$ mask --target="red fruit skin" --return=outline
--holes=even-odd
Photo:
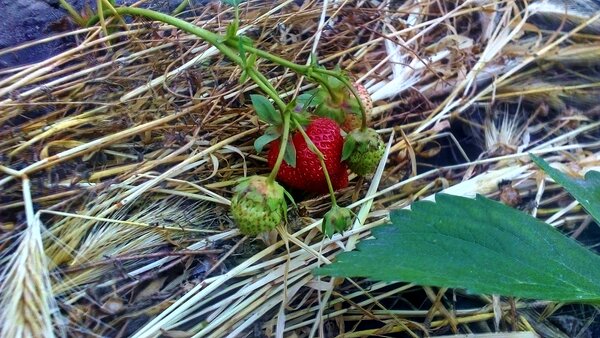
[[[289,187],[309,192],[320,193],[324,193],[328,191],[326,180],[318,157],[308,147],[301,132],[295,132],[292,138],[296,151],[296,167],[294,168],[283,162],[280,167],[277,177],[278,181]],[[324,156],[324,161],[332,182],[334,190],[340,189],[348,186],[348,174],[346,164],[341,162],[342,151],[344,140],[340,132],[340,128],[336,122],[327,118],[316,118],[311,122],[306,130],[307,135]],[[268,154],[268,164],[272,169],[276,161],[280,146],[280,142],[275,140],[272,144]]]

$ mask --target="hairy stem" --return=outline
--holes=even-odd
[[[239,46],[239,38],[235,37],[227,40],[224,36],[214,33],[181,19],[166,14],[142,8],[120,7],[113,10],[106,11],[90,19],[87,23],[88,26],[95,24],[100,17],[111,15],[126,15],[141,16],[172,25],[178,28],[201,38],[213,45],[224,55],[240,66],[244,66],[242,60],[234,50],[238,50]],[[330,91],[329,85],[326,80],[320,74],[332,76],[339,80],[351,91],[358,101],[361,107],[362,123],[361,129],[367,128],[365,107],[356,90],[348,80],[339,71],[333,71],[315,67],[312,65],[300,65],[278,56],[252,46],[244,46],[245,50],[267,60],[287,68],[316,82],[325,87]],[[282,108],[273,95],[268,95]]]
[[[172,13],[173,15],[177,15],[183,12],[185,9],[189,4],[189,0],[183,0],[175,9]]]
[[[231,49],[224,44],[222,40],[224,40],[223,36],[214,33],[181,19],[176,18],[172,16],[151,10],[142,8],[126,7],[115,8],[115,12],[109,11],[102,12],[102,16],[114,14],[139,16],[166,23],[174,26],[191,34],[193,34],[201,38],[217,48],[220,52],[238,65],[242,65],[241,58]],[[96,16],[88,21],[87,25],[89,26],[94,24],[98,21],[98,17]]]
[[[228,39],[181,19],[162,13],[142,8],[120,7],[107,12],[99,13],[98,18],[91,18],[87,25],[93,25],[99,17],[102,21],[105,15],[127,15],[142,16],[154,20],[164,22],[203,39],[211,44],[232,61],[242,67],[246,67],[241,57],[235,52],[239,47],[238,38]],[[359,102],[362,114],[362,129],[366,128],[366,116],[364,106],[360,97],[349,81],[338,72],[330,71],[309,66],[296,64],[280,57],[250,46],[244,46],[245,50],[256,55],[308,77],[329,89],[328,84],[318,73],[333,76],[344,83],[352,92]],[[282,163],[289,138],[290,122],[290,114],[285,103],[279,96],[276,90],[264,76],[255,69],[245,69],[254,82],[274,100],[283,117],[283,131],[280,149],[276,162],[269,176],[269,180],[274,180]],[[314,145],[300,127],[299,129],[319,159],[325,174],[332,201],[335,206],[335,198],[330,178],[324,163],[323,155]]]
[[[283,114],[283,129],[281,143],[278,155],[275,163],[268,177],[268,182],[274,181],[278,173],[280,167],[283,161],[286,148],[289,139],[290,123],[291,114],[289,111],[285,110]]]

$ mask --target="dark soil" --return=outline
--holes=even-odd
[[[66,11],[59,6],[58,0],[0,0],[0,13],[2,13],[2,20],[0,20],[0,50],[71,30],[78,27],[70,20]],[[29,64],[41,61],[59,53],[75,45],[75,40],[71,38],[64,39],[54,40],[44,44],[40,44],[8,54],[0,55],[0,69],[10,67]],[[152,0],[147,2],[147,7],[156,10],[166,12],[172,11],[182,0]],[[95,11],[95,0],[68,0],[70,4],[80,12],[85,6]],[[128,5],[135,1],[116,0],[117,5]],[[195,1],[190,1],[192,7]]]

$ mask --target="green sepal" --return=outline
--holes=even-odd
[[[292,195],[284,188],[284,193],[285,195],[289,200],[295,208],[299,208],[298,207]]]
[[[344,83],[335,77],[333,76],[328,76],[327,80],[328,84],[331,89],[338,90],[345,87]]]
[[[259,118],[263,121],[270,124],[275,125],[282,125],[282,120],[280,114],[276,111],[272,103],[265,97],[254,93],[251,97],[252,104]]]
[[[271,126],[265,130],[265,133],[256,139],[254,143],[255,150],[259,153],[263,150],[264,146],[277,139],[281,136],[281,132],[280,132],[279,128],[275,127],[276,126]]]
[[[239,22],[236,20],[233,21],[227,25],[225,39],[230,41],[234,39],[236,37],[239,26]]]
[[[253,69],[255,66],[257,58],[257,55],[255,54],[250,54],[246,61],[246,68],[249,69]]]
[[[297,106],[300,106],[303,111],[317,106],[321,104],[324,100],[325,96],[322,90],[318,90],[312,89],[314,90],[309,91],[298,96],[295,101]]]
[[[356,148],[356,140],[348,134],[344,143],[342,151],[342,156],[341,160],[344,161],[348,159]]]
[[[295,147],[291,139],[289,139],[284,154],[284,161],[289,165],[294,168],[296,167],[296,152]]]
[[[304,114],[292,112],[291,114],[291,118],[297,122],[302,126],[307,126],[309,123],[310,125],[310,116],[306,114]]]
[[[237,39],[241,41],[243,45],[252,47],[254,45],[254,41],[250,38],[244,35],[239,35],[238,34]]]
[[[349,229],[352,224],[353,219],[354,215],[350,209],[341,207],[334,205],[324,216],[322,224],[322,231],[326,236],[330,238],[336,233],[342,233],[348,229]]]
[[[326,117],[334,120],[339,124],[343,123],[346,117],[344,109],[340,107],[332,105],[328,102],[321,103],[315,110],[314,113],[319,116]]]
[[[238,179],[237,178],[236,185],[233,189],[233,192],[237,192],[238,193],[246,189],[249,183],[250,177],[242,177]]]

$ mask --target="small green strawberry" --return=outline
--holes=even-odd
[[[362,130],[357,128],[347,135],[342,154],[342,160],[345,160],[351,170],[358,175],[363,176],[374,172],[384,153],[385,145],[383,141],[377,132],[370,128]]]
[[[322,86],[311,92],[300,95],[297,102],[302,105],[304,109],[309,108],[314,108],[314,114],[323,117],[329,118],[337,122],[344,131],[348,132],[362,125],[363,115],[359,101],[343,82],[332,76],[327,76],[327,88]],[[353,83],[352,85],[356,91],[365,109],[364,112],[366,123],[374,105],[366,88],[358,83]]]
[[[260,176],[252,176],[241,181],[234,189],[234,194],[231,200],[231,209],[233,217],[242,234],[250,236],[255,236],[273,230],[278,225],[286,219],[287,207],[285,200],[285,189],[275,181],[269,181],[266,177]]]
[[[331,210],[328,211],[324,216],[322,224],[322,230],[325,235],[330,238],[336,233],[341,233],[346,230],[349,229],[352,224],[353,217],[353,213],[349,209],[340,207],[334,204]]]

